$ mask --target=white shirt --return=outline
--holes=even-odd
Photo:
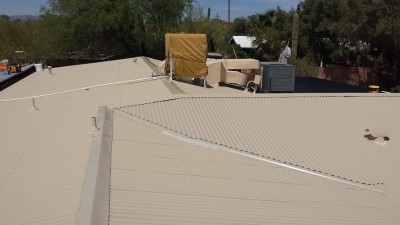
[[[286,47],[281,49],[279,60],[279,61],[277,62],[286,64],[290,63],[291,54],[291,50],[287,45]]]

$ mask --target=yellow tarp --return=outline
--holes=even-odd
[[[207,75],[207,68],[206,64],[208,47],[207,46],[207,38],[205,34],[166,34],[165,39],[165,54],[166,58],[165,63],[165,71],[168,75],[170,70],[169,65],[169,53],[172,52],[175,77],[180,78],[191,78],[205,76]]]

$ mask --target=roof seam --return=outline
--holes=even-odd
[[[124,106],[120,106],[113,109],[120,109],[120,108],[136,106],[149,105],[164,102],[172,101],[182,99],[280,99],[301,98],[339,98],[337,97],[346,98],[400,98],[400,94],[399,96],[360,96],[342,95],[344,96],[339,95],[337,96],[333,95],[330,95],[326,96],[182,96],[176,97],[160,100],[150,102],[135,104],[128,105]]]

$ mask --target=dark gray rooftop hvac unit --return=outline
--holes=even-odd
[[[295,73],[296,67],[295,65],[277,63],[275,62],[261,62],[261,70],[262,75],[261,84],[261,89],[260,87],[261,92],[294,92]]]

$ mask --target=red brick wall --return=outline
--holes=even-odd
[[[329,80],[342,83],[359,86],[367,86],[368,84],[368,75],[370,71],[369,68],[365,67],[319,67],[318,70],[318,78]]]

